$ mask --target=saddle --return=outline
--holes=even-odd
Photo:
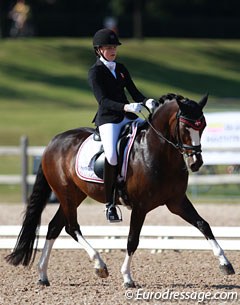
[[[93,133],[86,138],[84,142],[80,146],[76,156],[75,167],[76,173],[79,178],[83,180],[92,182],[97,183],[104,183],[103,179],[103,175],[105,160],[105,155],[102,143],[100,137],[98,129],[96,129]],[[137,133],[145,128],[147,123],[145,122],[141,123],[133,121],[123,127],[120,133],[119,139],[117,144],[118,166],[118,174],[119,180],[125,181],[127,173],[128,161],[133,143]]]
[[[132,122],[128,123],[122,127],[117,144],[118,164],[118,168],[121,169],[122,167],[124,156],[124,151],[126,146],[128,142],[129,135],[132,134],[132,129],[133,127]],[[99,178],[103,179],[103,175],[105,159],[105,154],[104,152],[103,145],[101,145],[100,150],[95,154],[93,158],[94,162],[94,166],[93,168],[95,173]],[[93,140],[96,141],[100,141],[101,143],[101,139],[100,134],[98,128],[96,128],[93,135]]]

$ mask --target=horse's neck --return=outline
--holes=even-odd
[[[176,102],[168,102],[160,107],[154,115],[151,122],[152,126],[150,126],[146,135],[147,142],[146,149],[152,157],[152,161],[154,162],[154,166],[158,166],[158,163],[162,167],[162,164],[171,164],[171,168],[173,167],[179,168],[179,162],[184,162],[182,156],[176,148],[175,146],[176,142],[176,126],[177,122],[176,115],[179,108]],[[160,169],[162,173],[163,168]],[[167,168],[164,166],[165,170]]]
[[[134,140],[133,159],[141,163],[141,160],[146,173],[148,172],[151,177],[153,168],[156,169],[155,173],[160,176],[168,171],[168,165],[172,164],[171,165],[171,169],[173,167],[179,168],[179,162],[184,162],[182,156],[174,146],[176,142],[175,136],[176,126],[176,114],[178,110],[178,106],[177,103],[170,103],[168,104],[160,106],[153,115],[147,130],[144,131],[138,134],[135,142]]]

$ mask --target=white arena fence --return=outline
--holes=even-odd
[[[21,157],[21,165],[22,169],[20,175],[0,175],[0,184],[21,184],[22,188],[22,201],[25,202],[27,201],[28,191],[28,186],[33,184],[35,180],[35,175],[29,174],[28,169],[29,157],[38,157],[42,155],[45,148],[44,146],[28,146],[28,141],[27,137],[23,136],[20,141],[20,146],[5,146],[0,147],[0,156],[11,155],[16,155]],[[189,185],[208,185],[231,184],[240,184],[240,174],[218,174],[202,175],[194,174],[190,173],[189,180]],[[208,155],[217,154],[228,153],[229,148],[221,148],[218,153],[211,148],[211,149],[205,151],[206,155],[206,160],[210,160],[203,164],[208,165],[216,164],[216,157],[212,158],[213,157],[209,158]],[[232,148],[230,153],[235,155],[240,156],[240,152],[239,148]],[[227,159],[229,163],[233,157]],[[211,159],[214,159],[214,163],[212,163]]]
[[[201,233],[195,227],[187,226],[143,226],[138,249],[153,250],[211,250],[210,245]],[[129,230],[129,226],[81,226],[81,231],[83,235],[87,240],[95,249],[106,250],[126,249],[127,243],[127,238]],[[240,227],[212,227],[212,231],[220,245],[225,250],[240,250]],[[15,245],[21,226],[15,226],[7,225],[5,226],[0,226],[0,249],[13,249]],[[75,241],[63,230],[53,246],[54,249],[82,249],[81,245]],[[41,226],[39,232],[38,248],[42,249],[44,244],[47,231],[47,226]]]

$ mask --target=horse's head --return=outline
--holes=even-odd
[[[177,112],[176,135],[177,141],[177,145],[181,151],[187,158],[188,167],[194,172],[199,170],[203,163],[201,152],[201,136],[203,131],[206,126],[205,118],[203,112],[203,108],[206,104],[208,99],[208,94],[201,99],[199,103],[193,101],[186,98],[176,99],[179,107],[179,111]]]
[[[167,143],[172,146],[185,156],[186,156],[188,167],[194,172],[198,171],[203,163],[201,152],[201,136],[206,124],[205,118],[203,113],[203,109],[206,104],[208,99],[208,95],[204,96],[198,103],[182,96],[174,94],[167,94],[160,97],[159,102],[164,105],[157,107],[149,119],[148,122],[152,130],[162,139]]]

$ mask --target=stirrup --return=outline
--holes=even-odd
[[[121,209],[117,206],[116,206],[113,204],[112,204],[106,207],[106,216],[107,220],[111,223],[121,222],[122,220],[122,214]],[[109,211],[112,209],[115,209],[114,214],[116,215],[109,215]],[[118,215],[117,210],[117,208],[120,214],[120,218]]]

